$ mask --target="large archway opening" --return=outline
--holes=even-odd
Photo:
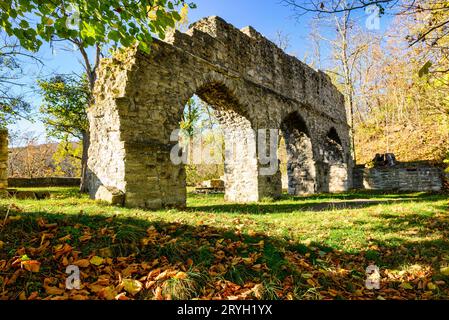
[[[213,108],[195,94],[188,101],[185,107],[180,124],[179,142],[186,154],[185,163],[187,187],[191,189],[197,187],[206,187],[205,181],[213,181],[216,189],[222,191],[218,181],[224,181],[224,140],[220,124],[215,115]]]
[[[282,137],[280,145],[282,149],[282,139],[284,141],[286,152],[285,157],[285,161],[282,161],[282,157],[283,149],[279,153],[279,157],[281,161],[281,171],[284,175],[283,179],[285,187],[285,181],[288,181],[288,193],[291,195],[306,195],[316,193],[316,172],[311,138],[306,124],[303,118],[297,112],[293,112],[284,119],[281,125],[281,129]],[[285,173],[283,173],[283,166],[285,169]]]
[[[185,105],[182,118],[180,123],[181,129],[181,139],[187,135],[189,143],[183,143],[184,147],[187,146],[186,167],[187,185],[196,185],[203,180],[220,179],[224,181],[225,191],[225,197],[226,201],[243,203],[250,202],[255,202],[259,200],[258,183],[258,169],[256,141],[256,136],[253,130],[252,125],[242,106],[225,85],[218,83],[210,83],[199,88]],[[192,120],[197,124],[196,128],[191,128]]]

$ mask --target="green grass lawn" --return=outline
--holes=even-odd
[[[446,268],[449,264],[449,225],[448,196],[419,193],[406,194],[354,193],[305,197],[284,196],[280,201],[245,205],[225,203],[222,195],[189,195],[187,210],[149,211],[108,206],[94,201],[70,188],[51,188],[52,198],[44,201],[5,199],[0,201],[0,221],[5,222],[0,231],[0,299],[41,299],[110,299],[117,298],[158,299],[449,299],[449,275]],[[71,264],[82,266],[82,290],[64,291],[65,267]],[[366,268],[372,264],[379,266],[381,273],[381,290],[369,290],[365,288]],[[39,271],[31,272],[20,267],[20,262],[28,258],[40,264]],[[138,290],[134,292],[125,285],[123,279],[136,280]],[[89,262],[93,257],[100,257],[100,264]]]

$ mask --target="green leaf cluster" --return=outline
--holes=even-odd
[[[176,23],[183,19],[179,12],[186,4],[191,8],[195,8],[194,3],[187,3],[183,0],[65,0],[61,1],[43,0],[1,0],[0,5],[0,28],[6,31],[7,35],[16,37],[24,48],[36,52],[44,42],[50,42],[56,39],[79,39],[81,44],[86,48],[95,44],[112,44],[118,46],[128,47],[138,42],[141,49],[147,51],[154,35],[164,38],[166,29],[175,27]]]
[[[60,139],[66,140],[68,136],[77,139],[82,140],[83,134],[88,131],[88,122],[86,110],[89,104],[90,98],[90,91],[88,81],[86,77],[79,78],[74,76],[59,75],[46,80],[39,80],[38,83],[43,100],[40,110],[42,114],[41,119],[46,127],[48,135]]]

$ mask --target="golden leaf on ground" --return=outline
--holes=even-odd
[[[104,286],[108,286],[110,283],[110,276],[108,275],[101,275],[98,279],[96,283],[96,284]]]
[[[141,245],[144,246],[148,246],[150,244],[156,242],[152,239],[148,238],[144,238],[142,239],[141,240]]]
[[[147,281],[145,285],[145,287],[147,290],[151,288],[155,283],[156,285],[156,281]]]
[[[3,249],[5,243],[2,241],[0,241],[0,250]]]
[[[92,236],[88,234],[86,234],[82,236],[79,238],[80,243],[81,242],[86,242],[92,239]]]
[[[155,300],[164,300],[163,296],[162,295],[162,289],[161,287],[157,287],[154,293],[154,296]]]
[[[73,262],[74,265],[79,267],[82,268],[87,268],[90,264],[89,260],[85,259],[81,259],[83,260],[80,260]]]
[[[61,256],[72,251],[72,247],[70,245],[66,244],[62,244],[55,246],[54,249],[55,258],[57,259]]]
[[[250,237],[254,237],[258,234],[253,230],[249,230],[248,233],[248,234]]]
[[[363,294],[364,294],[362,289],[359,289],[354,292],[355,295],[361,297],[359,296],[363,296]]]
[[[72,239],[72,236],[69,234],[64,237],[59,238],[58,241],[63,242],[67,241]]]
[[[128,277],[133,274],[137,273],[139,269],[139,266],[136,264],[130,264],[132,265],[128,265],[122,272],[123,277]]]
[[[104,260],[103,258],[96,256],[95,256],[90,259],[90,262],[92,265],[99,266],[103,264]]]
[[[188,277],[187,273],[183,272],[179,272],[173,277],[176,279],[181,280],[185,280],[187,277],[188,279]]]
[[[35,260],[31,260],[27,261],[24,261],[21,263],[23,268],[28,271],[34,273],[38,273],[40,269],[41,263]]]
[[[143,285],[140,281],[131,279],[125,279],[122,281],[122,285],[124,286],[125,291],[126,291],[132,295],[136,295],[137,294],[142,290],[143,286]]]
[[[115,300],[115,298],[118,294],[116,291],[114,286],[110,286],[105,288],[98,292],[98,297],[108,300]]]
[[[413,286],[409,283],[407,282],[405,282],[401,284],[400,287],[407,290],[413,290]]]
[[[161,269],[160,268],[156,268],[158,269],[155,269],[150,272],[149,273],[147,277],[148,280],[152,279],[156,277],[161,273]]]
[[[56,301],[63,301],[68,300],[68,296],[69,295],[65,294],[61,296],[56,296],[49,298],[49,300]]]
[[[69,262],[67,258],[68,257],[63,257],[62,261],[62,265],[66,267],[67,265],[68,267]]]
[[[436,290],[437,288],[438,287],[434,284],[430,282],[430,283],[427,284],[428,289],[431,290]]]
[[[100,292],[101,291],[106,287],[104,286],[103,286],[96,284],[90,284],[92,285],[88,285],[88,289],[89,288],[91,292],[96,293]]]
[[[262,265],[261,264],[257,264],[253,266],[252,265],[252,269],[256,271],[261,270],[262,269]]]
[[[252,292],[253,291],[255,297],[260,300],[263,298],[264,290],[264,288],[262,284],[258,284],[253,288]]]
[[[449,276],[449,267],[444,267],[446,268],[441,268],[441,270],[440,270],[443,275]]]
[[[164,280],[168,278],[169,277],[168,275],[168,271],[165,271],[161,273],[153,280],[157,281]]]
[[[332,297],[336,297],[339,293],[338,291],[333,289],[329,289],[328,292]]]
[[[32,300],[36,299],[39,295],[40,294],[36,291],[35,291],[33,292],[32,292],[28,298],[28,300]]]
[[[14,260],[11,264],[12,267],[17,267],[21,266],[22,260],[22,258],[18,258]]]
[[[307,283],[311,286],[313,287],[316,286],[315,280],[314,282],[313,279],[307,279]]]
[[[124,300],[129,300],[131,299],[127,297],[126,294],[127,293],[122,293],[118,295],[115,298],[115,300],[119,300],[126,301]]]
[[[8,285],[11,285],[15,283],[18,277],[22,275],[22,274],[26,272],[22,269],[17,269],[19,270],[16,270],[9,280],[7,282]]]
[[[40,254],[42,253],[50,246],[51,242],[49,241],[44,241],[46,242],[41,242],[41,244],[39,248],[37,248],[36,253],[36,254]]]
[[[62,295],[65,291],[65,290],[57,288],[58,287],[48,286],[44,286],[44,288],[47,294],[52,295]]]

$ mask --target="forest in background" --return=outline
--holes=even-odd
[[[356,157],[358,163],[363,164],[372,160],[375,154],[389,152],[394,153],[401,162],[427,160],[441,163],[448,157],[449,125],[448,121],[449,111],[449,81],[448,40],[440,41],[431,47],[421,43],[410,46],[407,35],[427,23],[427,18],[412,17],[397,17],[385,35],[366,37],[360,32],[354,35],[352,43],[354,55],[359,55],[353,62],[352,70],[354,105],[354,124]]]
[[[427,160],[440,164],[448,158],[449,124],[449,2],[436,0],[406,1],[394,2],[386,0],[386,7],[371,6],[371,12],[378,10],[383,14],[376,27],[376,21],[367,20],[365,16],[356,15],[354,8],[358,6],[367,9],[361,1],[324,1],[324,11],[319,2],[309,1],[317,5],[310,7],[297,7],[301,1],[288,1],[296,10],[298,15],[317,10],[316,18],[312,21],[310,39],[313,49],[306,61],[314,67],[325,71],[345,96],[349,122],[353,128],[355,157],[358,164],[365,164],[371,161],[377,153],[394,153],[399,161],[407,162],[412,161]],[[391,19],[387,28],[379,29],[386,20]]]
[[[43,144],[38,143],[38,137],[32,134],[19,134],[12,131],[9,135],[10,143],[8,167],[8,176],[12,178],[28,178],[51,177],[80,177],[81,173],[81,159],[82,147],[80,143],[74,142],[50,142]]]

